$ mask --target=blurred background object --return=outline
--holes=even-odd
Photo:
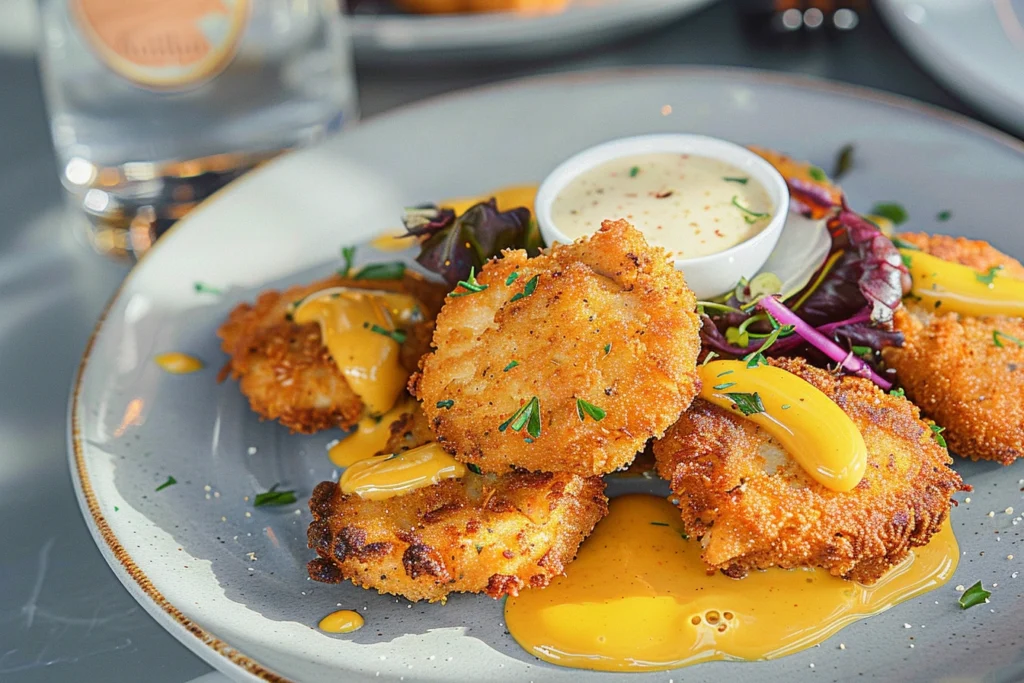
[[[40,61],[61,182],[88,223],[85,233],[98,250],[116,255],[143,253],[167,226],[233,178],[283,150],[314,142],[356,115],[356,95],[347,33],[334,0],[163,0],[144,2],[129,0],[42,0]]]

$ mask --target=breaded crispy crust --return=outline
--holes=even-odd
[[[952,493],[967,489],[957,473],[947,467],[951,461],[912,402],[884,393],[868,380],[849,376],[840,377],[807,364],[803,359],[773,359],[770,363],[802,377],[835,401],[860,429],[867,446],[867,468],[864,478],[851,492],[834,492],[811,479],[777,442],[753,422],[699,399],[654,447],[659,474],[671,482],[687,531],[701,539],[705,564],[733,576],[743,576],[748,570],[772,567],[823,567],[834,575],[870,585],[906,556],[910,548],[926,544],[949,514]]]
[[[564,570],[596,523],[608,512],[602,479],[565,474],[512,472],[501,476],[468,474],[464,479],[452,479],[386,500],[371,501],[342,493],[335,482],[323,482],[315,488],[309,505],[314,519],[308,530],[309,545],[320,556],[307,564],[310,578],[335,584],[347,579],[364,588],[403,596],[411,600],[441,601],[454,592],[485,593],[494,598],[516,594],[524,587],[544,587]]]
[[[593,237],[565,246],[556,245],[539,257],[528,259],[524,251],[508,251],[486,265],[476,279],[488,289],[465,296],[449,297],[438,318],[433,341],[436,350],[423,358],[421,374],[412,378],[409,389],[419,397],[439,442],[458,458],[489,472],[503,473],[514,467],[532,471],[566,471],[586,476],[607,473],[627,465],[650,438],[661,435],[698,392],[695,366],[699,343],[695,298],[662,249],[648,246],[641,234],[625,221],[607,222]],[[534,397],[539,400],[540,437],[530,438],[528,429],[498,428]],[[577,399],[583,399],[608,413],[600,421],[578,414]]]
[[[1002,338],[1002,347],[995,345],[993,333],[997,331],[1024,340],[1024,322],[1021,318],[1000,316],[974,317],[949,312],[939,313],[906,299],[904,308],[896,314],[895,326],[905,337],[904,347],[883,350],[884,361],[894,370],[908,397],[921,407],[924,413],[946,428],[944,435],[951,451],[967,458],[993,460],[1007,466],[1024,454],[1024,348],[1006,338]],[[1024,280],[1024,266],[985,242],[939,235],[903,234],[900,238],[940,258],[982,271],[1002,265],[1002,274]]]
[[[299,325],[286,317],[290,304],[322,289],[339,286],[405,292],[415,297],[423,304],[426,321],[411,328],[401,350],[403,365],[412,372],[428,347],[433,327],[433,317],[440,306],[444,291],[412,274],[401,280],[354,280],[333,276],[308,285],[295,286],[283,291],[262,292],[254,304],[242,303],[233,310],[218,331],[222,349],[229,357],[225,374],[239,381],[241,391],[249,400],[251,408],[264,419],[275,419],[295,432],[310,433],[333,427],[349,428],[363,413],[363,402],[351,389],[322,342],[319,326],[314,323]]]

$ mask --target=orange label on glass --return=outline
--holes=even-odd
[[[73,14],[89,42],[107,65],[120,75],[139,85],[154,88],[178,88],[202,82],[221,72],[235,55],[249,12],[249,0],[72,0]]]

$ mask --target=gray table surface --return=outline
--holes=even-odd
[[[35,61],[30,54],[0,51],[0,549],[0,680],[15,683],[54,680],[180,682],[201,678],[207,683],[223,679],[153,622],[111,574],[85,527],[72,490],[65,451],[65,424],[68,389],[82,349],[103,306],[128,269],[90,253],[68,230],[51,151]],[[804,73],[884,89],[982,118],[940,87],[913,64],[875,18],[868,17],[859,30],[839,43],[820,42],[777,48],[747,44],[739,30],[731,3],[725,2],[653,33],[564,60],[530,64],[360,69],[358,76],[364,117],[413,101],[466,87],[536,73],[615,66],[659,64],[722,64]]]

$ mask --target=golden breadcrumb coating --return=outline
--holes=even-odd
[[[950,312],[939,313],[908,299],[895,318],[895,327],[906,336],[903,347],[884,349],[884,361],[894,369],[909,398],[919,405],[924,413],[946,428],[944,435],[952,452],[967,458],[991,460],[1008,465],[1024,454],[1024,348],[1003,336],[1001,348],[994,343],[995,330],[1024,341],[1024,318],[997,316],[974,317]],[[1002,265],[1001,275],[1024,279],[1024,265],[984,242],[940,235],[902,234],[900,238],[937,257],[982,271]]]
[[[819,566],[835,575],[870,585],[906,556],[911,547],[925,545],[946,519],[954,492],[969,489],[948,465],[952,461],[912,402],[887,394],[865,379],[849,376],[840,377],[798,359],[772,359],[771,364],[800,376],[834,400],[859,427],[867,447],[867,468],[863,480],[850,492],[834,492],[810,478],[776,441],[753,422],[699,399],[654,447],[659,474],[671,482],[687,532],[701,539],[705,564],[737,578],[753,568]]]
[[[283,291],[264,291],[253,304],[242,303],[233,310],[218,331],[222,349],[230,358],[222,374],[239,380],[240,390],[249,400],[251,408],[264,419],[277,420],[294,432],[311,433],[334,427],[348,428],[362,416],[363,405],[335,364],[322,340],[317,323],[298,324],[288,318],[288,308],[294,302],[325,288],[339,286],[409,293],[423,303],[425,320],[411,328],[401,349],[402,364],[411,371],[415,368],[421,355],[427,350],[433,327],[433,318],[440,306],[444,290],[408,273],[403,280],[351,280],[334,275],[311,284],[294,286]]]
[[[417,600],[439,601],[454,592],[485,593],[494,598],[516,594],[524,587],[544,587],[573,560],[581,543],[608,510],[603,481],[598,477],[583,477],[567,474],[513,472],[499,476],[468,474],[462,479],[452,479],[390,499],[371,501],[342,493],[335,482],[323,482],[315,488],[309,505],[314,519],[308,530],[309,545],[320,555],[308,564],[309,575],[315,580],[336,583],[346,579],[362,587]],[[422,411],[417,410],[394,422],[386,452],[399,452],[433,440]]]
[[[438,318],[433,340],[435,351],[423,358],[421,374],[410,380],[410,390],[423,400],[423,407],[439,442],[459,459],[489,472],[503,473],[513,467],[531,471],[565,471],[586,476],[607,473],[629,464],[650,438],[661,435],[699,391],[695,365],[699,347],[699,324],[693,295],[662,249],[648,246],[641,234],[625,221],[607,221],[595,235],[566,246],[558,245],[530,260],[523,251],[510,251],[486,264],[476,279],[488,289],[465,296],[449,297]],[[530,437],[528,426],[498,428],[534,397],[539,401],[540,436]],[[576,399],[582,399],[607,413],[601,420],[579,416]]]

